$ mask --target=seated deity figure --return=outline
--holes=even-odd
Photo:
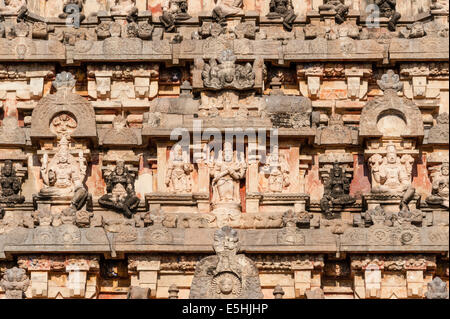
[[[349,8],[349,6],[345,5],[345,1],[343,0],[325,0],[323,5],[319,6],[319,10],[333,10],[337,13],[335,19],[338,24],[340,24],[344,22],[348,14]]]
[[[100,207],[111,209],[123,214],[126,218],[131,218],[136,211],[141,200],[136,196],[134,188],[134,182],[135,180],[134,175],[129,172],[123,161],[118,161],[114,171],[105,173],[105,180],[107,187],[107,194],[103,195],[99,200]]]
[[[245,177],[246,167],[245,163],[235,160],[231,143],[226,142],[224,146],[222,159],[215,162],[211,171],[213,192],[213,203],[240,203],[238,184],[236,182]]]
[[[391,31],[395,31],[397,22],[398,22],[401,17],[401,14],[396,11],[396,0],[375,0],[375,3],[378,7],[380,11],[380,16],[383,17],[388,18],[390,19],[388,23],[388,29]]]
[[[444,162],[441,166],[439,171],[432,175],[432,195],[427,198],[426,201],[429,204],[438,204],[443,206],[449,209],[449,162]]]
[[[243,0],[215,0],[219,2],[218,3],[217,6],[213,9],[212,14],[213,19],[215,19],[218,23],[222,25],[226,25],[225,17],[232,16],[243,14]]]
[[[184,158],[183,153],[183,149],[178,143],[174,148],[170,155],[166,176],[166,184],[171,192],[178,193],[187,193],[191,191],[191,185],[190,174],[193,170],[192,165]]]
[[[267,162],[264,169],[268,174],[268,190],[273,193],[281,193],[284,189],[290,185],[289,174],[289,166],[286,159],[283,155],[279,154],[279,150],[276,145],[267,159]]]
[[[162,6],[163,12],[159,19],[164,26],[167,32],[171,32],[175,30],[175,21],[180,21],[189,19],[192,17],[187,13],[188,7],[187,0],[165,0]]]
[[[384,157],[379,154],[372,155],[372,156],[369,160],[369,164],[371,168],[373,182],[372,191],[375,193],[387,193],[403,195],[403,198],[401,204],[401,208],[407,208],[407,204],[414,196],[415,190],[411,185],[411,180],[412,164],[415,162],[411,155],[404,155],[400,158],[397,154],[397,151],[395,145],[388,145],[386,156]]]
[[[86,161],[81,150],[77,160],[69,153],[69,143],[66,137],[64,135],[59,142],[57,152],[49,164],[48,161],[48,155],[44,153],[41,169],[41,174],[45,185],[39,192],[38,197],[48,199],[55,199],[67,197],[72,197],[70,209],[77,211],[83,207],[88,197],[88,193],[83,184],[86,172]]]
[[[128,19],[134,16],[137,16],[138,12],[138,8],[136,6],[136,0],[115,0],[115,5],[111,7],[110,12],[112,13],[110,14],[123,15],[127,15]]]
[[[333,205],[351,205],[357,200],[349,195],[350,187],[350,183],[349,179],[345,175],[343,169],[340,167],[338,162],[335,162],[330,172],[330,176],[325,183],[324,188],[324,193],[323,197],[320,202],[320,206],[322,211],[326,216],[326,217],[331,219],[333,216],[331,209]]]
[[[288,31],[292,31],[292,25],[296,18],[297,17],[293,9],[292,0],[271,0],[269,6],[269,13],[267,14],[267,18],[272,19],[283,18],[283,25]]]
[[[16,172],[14,168],[11,160],[7,160],[1,170],[0,183],[1,186],[0,203],[14,204],[17,203],[23,203],[25,199],[24,196],[19,195],[20,191],[21,191],[22,179],[16,176]]]

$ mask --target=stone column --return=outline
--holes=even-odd
[[[305,298],[305,292],[317,288],[321,288],[321,274],[320,270],[323,268],[324,264],[323,260],[323,256],[304,256],[301,260],[293,261],[292,265],[292,269],[294,273],[294,282],[295,298]]]

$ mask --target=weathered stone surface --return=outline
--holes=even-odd
[[[238,254],[239,248],[239,240],[237,232],[229,227],[223,227],[215,232],[214,237],[214,249],[217,256],[211,256],[201,260],[197,265],[191,288],[190,299],[202,299],[206,298],[213,299],[257,299],[262,298],[262,293],[256,267],[254,263],[244,255]]]

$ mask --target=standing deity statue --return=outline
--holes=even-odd
[[[189,193],[192,187],[191,183],[190,174],[193,170],[193,168],[189,161],[185,159],[182,148],[178,143],[171,152],[166,173],[166,184],[171,192],[178,193]]]
[[[211,170],[213,194],[213,204],[230,203],[240,203],[239,188],[239,181],[245,177],[246,170],[246,166],[245,162],[234,159],[233,149],[231,143],[225,142],[222,157],[217,160],[212,166]]]
[[[170,32],[175,31],[175,22],[189,19],[192,17],[187,13],[188,9],[188,4],[187,0],[164,0],[162,7],[163,12],[159,19],[165,28],[166,32]]]
[[[243,0],[215,0],[216,4],[218,2],[217,6],[213,9],[212,14],[213,19],[217,21],[217,22],[225,27],[226,23],[225,18],[229,16],[233,16],[241,14],[243,14]]]
[[[372,179],[372,192],[377,193],[386,193],[403,195],[401,206],[402,209],[407,209],[407,204],[411,201],[415,194],[415,190],[411,185],[411,179],[412,167],[414,160],[411,155],[406,154],[401,157],[397,156],[397,151],[395,145],[388,145],[386,149],[386,157],[376,153],[369,158],[369,165],[371,169]]]
[[[443,206],[449,209],[449,162],[443,162],[439,170],[431,175],[432,181],[432,195],[427,198],[426,201],[429,204],[438,204]]]
[[[59,141],[57,151],[50,163],[48,161],[48,154],[44,153],[41,169],[41,174],[44,182],[44,186],[39,193],[37,197],[47,199],[55,199],[67,197],[72,197],[70,209],[74,211],[80,210],[84,205],[88,197],[88,193],[83,184],[87,168],[85,159],[81,150],[77,160],[69,153],[69,142],[65,136],[62,136],[61,140]]]
[[[334,10],[336,13],[335,19],[336,23],[340,24],[344,22],[346,20],[349,10],[349,6],[345,5],[345,1],[343,0],[325,0],[323,5],[319,6],[319,10]]]
[[[276,145],[267,159],[267,163],[265,165],[263,169],[268,175],[268,190],[273,193],[280,193],[290,185],[289,174],[290,169],[286,159],[283,154],[279,154],[279,150]]]
[[[283,18],[283,25],[288,31],[292,31],[293,24],[297,16],[294,12],[293,6],[292,4],[292,0],[271,0],[269,6],[269,11],[270,11],[267,15],[267,19],[272,19]]]
[[[342,167],[340,167],[338,162],[335,162],[332,169],[331,169],[329,178],[326,181],[324,185],[324,193],[323,197],[320,202],[320,206],[322,211],[325,215],[329,219],[333,218],[333,214],[332,209],[333,205],[351,205],[357,200],[349,195],[350,187],[350,180],[346,177]]]
[[[6,160],[1,170],[0,181],[1,188],[0,199],[0,203],[13,204],[19,203],[23,203],[25,199],[23,195],[22,197],[20,194],[22,183],[23,181],[21,177],[16,176],[16,172],[14,168],[11,160]]]
[[[140,201],[135,192],[134,187],[135,178],[133,174],[129,172],[123,161],[118,161],[114,170],[105,172],[105,180],[107,188],[107,194],[103,195],[99,200],[99,205],[105,208],[111,209],[123,214],[126,218],[131,218],[138,208]]]
[[[395,31],[397,22],[398,22],[401,17],[401,14],[396,11],[396,0],[375,0],[375,3],[378,7],[380,12],[380,16],[383,17],[388,18],[390,19],[388,23],[388,29],[391,31]]]

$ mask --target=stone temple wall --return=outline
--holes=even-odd
[[[312,298],[339,299],[392,298],[448,298],[449,264],[449,43],[448,0],[217,0],[0,0],[0,298]],[[214,275],[206,275],[206,267],[215,267]],[[231,131],[236,136],[230,143],[227,137]],[[182,136],[185,143],[174,143]]]

